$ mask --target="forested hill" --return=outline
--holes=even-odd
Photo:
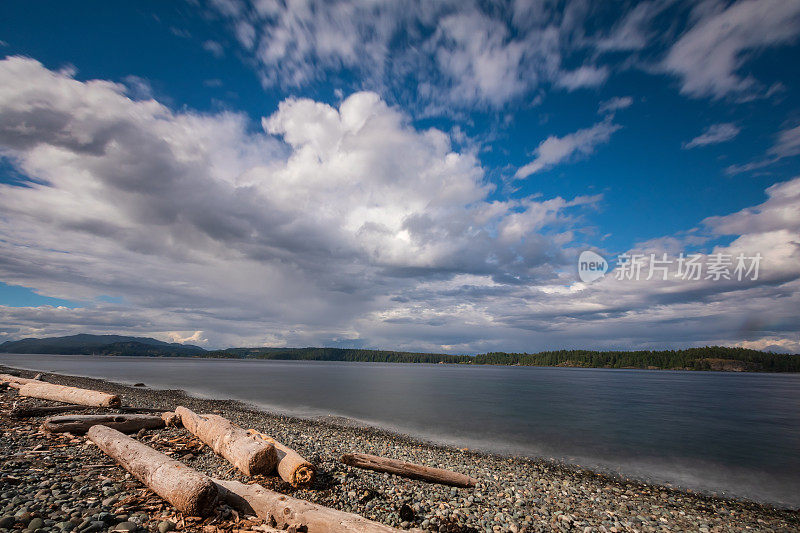
[[[5,353],[76,355],[150,356],[188,356],[204,354],[205,350],[197,346],[175,343],[169,343],[150,338],[112,335],[77,334],[63,337],[35,338],[28,338],[15,341],[8,341],[0,344],[0,352]]]
[[[715,347],[704,347],[681,350],[655,351],[612,351],[568,350],[541,352],[532,354],[495,352],[473,356],[356,349],[322,348],[239,348],[208,352],[204,355],[208,357],[218,357],[284,360],[309,360],[365,362],[450,363],[489,365],[550,366],[578,367],[741,371],[786,372],[800,372],[800,355],[776,354],[741,348]]]
[[[661,351],[611,351],[567,350],[533,353],[506,353],[498,352],[476,355],[472,364],[518,365],[527,366],[558,366],[604,368],[676,369],[691,370],[746,371],[779,372],[800,372],[800,355],[774,354],[749,349],[712,346],[708,347]]]
[[[231,348],[222,350],[206,351],[202,347],[159,341],[153,338],[79,334],[66,337],[32,338],[0,343],[0,352],[19,353],[148,356],[212,357],[221,358],[289,360],[408,363],[452,363],[482,365],[556,366],[569,367],[664,369],[775,372],[800,372],[800,355],[776,354],[741,348],[710,347],[657,351],[617,351],[565,350],[534,353],[515,353],[493,352],[474,356],[378,350],[310,347],[304,348]]]
[[[223,350],[207,352],[206,357],[246,358],[278,360],[305,360],[328,361],[369,362],[413,363],[467,363],[473,360],[471,356],[393,351],[358,349],[324,348],[307,347],[309,348],[234,348]]]

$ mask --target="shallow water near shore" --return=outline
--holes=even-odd
[[[142,382],[153,388],[183,389],[196,396],[242,400],[268,410],[306,417],[334,415],[436,441],[494,452],[553,458],[645,480],[796,508],[800,506],[800,375],[483,366],[193,359],[0,354],[0,364],[35,370],[102,378],[130,384]]]

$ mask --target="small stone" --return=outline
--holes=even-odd
[[[175,529],[176,524],[171,521],[167,520],[164,520],[158,524],[158,527],[159,533],[166,533]]]
[[[32,519],[29,523],[27,527],[28,530],[34,531],[39,528],[43,527],[44,523],[43,519],[38,517]]]
[[[114,529],[116,531],[135,531],[139,529],[139,525],[133,522],[127,521],[118,524]]]
[[[14,516],[7,515],[0,518],[0,528],[11,529],[14,525],[16,522],[16,520]]]

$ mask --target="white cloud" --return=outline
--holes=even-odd
[[[721,123],[709,126],[703,133],[683,145],[683,149],[689,149],[697,147],[726,142],[736,137],[740,131],[739,127],[732,123]]]
[[[0,184],[0,272],[3,280],[69,299],[89,302],[99,295],[121,296],[130,307],[100,304],[109,323],[100,323],[92,310],[27,312],[6,310],[10,320],[33,327],[32,313],[81,329],[143,328],[158,334],[201,331],[213,346],[231,338],[256,343],[267,334],[303,344],[330,342],[368,314],[387,307],[421,279],[445,279],[460,272],[520,282],[553,277],[552,259],[558,257],[562,236],[548,234],[568,221],[567,211],[586,203],[559,199],[488,201],[491,191],[475,156],[452,151],[448,135],[436,129],[418,131],[408,125],[408,118],[371,92],[353,94],[337,108],[305,99],[289,99],[263,123],[269,134],[251,134],[245,117],[230,113],[211,115],[172,111],[154,100],[134,101],[125,96],[125,87],[104,81],[77,81],[68,73],[50,71],[31,59],[11,58],[0,62],[0,152],[34,181],[27,187]]]
[[[219,42],[212,40],[207,40],[202,44],[203,48],[214,56],[218,58],[223,57],[225,52],[223,46]]]
[[[97,302],[81,308],[0,306],[0,335],[6,338],[79,332],[137,334],[214,345],[320,345],[342,343],[402,349],[468,351],[591,347],[630,348],[743,343],[790,347],[800,342],[797,309],[800,305],[800,252],[798,248],[800,178],[772,186],[762,204],[702,223],[709,237],[733,236],[731,243],[713,250],[728,253],[763,253],[762,278],[753,283],[677,282],[621,282],[609,277],[588,286],[576,282],[574,261],[584,245],[575,239],[585,228],[581,216],[600,202],[600,197],[495,199],[475,156],[454,151],[445,132],[412,128],[408,117],[369,91],[350,95],[337,107],[306,99],[287,99],[263,123],[268,133],[253,133],[246,117],[232,113],[206,114],[171,110],[154,100],[130,100],[124,86],[100,80],[78,81],[68,72],[54,72],[27,58],[0,60],[0,154],[32,180],[24,187],[0,184],[0,280],[37,289],[40,294],[85,302],[110,294],[126,304]],[[542,164],[586,153],[617,126],[607,121],[549,144],[541,150]],[[653,253],[687,242],[667,236],[642,246]]]
[[[565,88],[570,91],[575,90],[579,88],[594,87],[600,86],[605,82],[609,75],[608,68],[604,67],[587,66],[583,66],[575,70],[562,72],[558,77],[556,83],[560,86]]]
[[[719,98],[727,96],[742,98],[752,97],[762,87],[754,77],[742,71],[748,59],[765,48],[795,42],[800,31],[800,2],[784,0],[740,0],[726,7],[721,2],[704,2],[696,6],[693,24],[670,49],[662,64],[663,69],[682,77],[681,92],[692,97],[707,97]]]
[[[630,107],[633,103],[633,98],[629,96],[623,97],[615,97],[600,103],[598,107],[598,113],[603,114],[611,113],[612,114],[618,110]]]
[[[622,127],[608,120],[604,120],[589,128],[579,130],[561,137],[551,136],[539,144],[534,153],[534,160],[517,170],[515,176],[519,179],[524,178],[530,175],[547,169],[557,164],[571,159],[577,156],[588,155],[594,152],[597,146],[608,142],[612,134]]]
[[[800,125],[791,128],[787,128],[779,133],[777,141],[769,150],[769,154],[773,155],[779,158],[791,157],[800,154]]]
[[[785,158],[800,155],[800,124],[798,126],[787,128],[778,133],[776,141],[767,151],[766,155],[759,159],[745,164],[737,165],[731,165],[726,168],[726,173],[732,175],[759,169],[769,166]]]

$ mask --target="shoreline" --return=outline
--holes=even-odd
[[[736,531],[747,528],[757,530],[794,531],[800,528],[800,512],[744,500],[712,496],[634,480],[555,461],[474,451],[424,440],[337,417],[307,419],[267,412],[239,401],[196,398],[182,391],[133,387],[101,379],[47,373],[46,381],[122,394],[126,406],[173,408],[181,404],[199,412],[216,412],[245,427],[252,427],[266,432],[296,450],[320,467],[320,479],[311,489],[295,489],[276,478],[258,479],[263,486],[320,504],[355,513],[397,527],[419,527],[431,531],[549,531],[555,529],[587,531]],[[356,451],[398,458],[466,473],[481,480],[475,489],[455,489],[347,467],[338,461],[341,454]],[[205,448],[183,457],[186,464],[210,474],[232,476],[226,463]],[[399,510],[405,503],[414,511],[411,520],[406,512],[401,520]],[[4,453],[14,455],[13,442],[2,442]],[[37,372],[2,366],[26,377]],[[32,419],[18,424],[37,427],[42,419]],[[4,392],[4,404],[11,400],[11,393]],[[3,417],[4,427],[12,422]]]

